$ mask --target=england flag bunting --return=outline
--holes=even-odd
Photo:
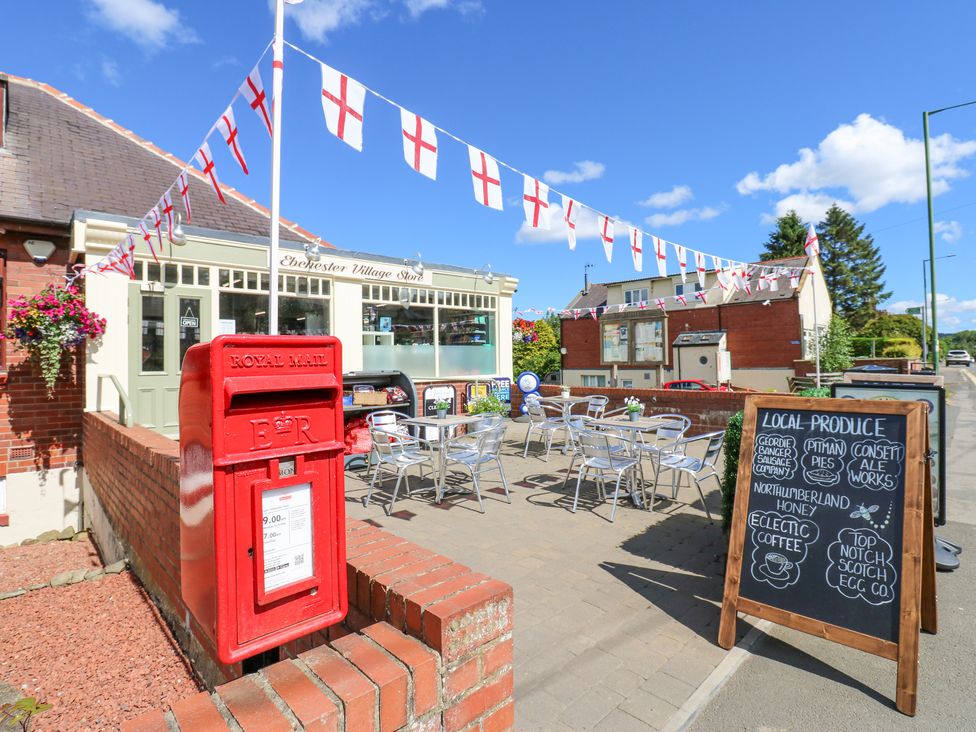
[[[140,221],[138,225],[142,235],[142,239],[146,244],[155,261],[159,261],[152,243],[152,237],[144,222]]]
[[[706,269],[705,260],[705,254],[701,252],[695,251],[694,254],[696,271],[700,287],[704,290],[705,284]]]
[[[721,289],[725,290],[728,288],[728,284],[725,273],[724,274],[722,263],[720,258],[712,256],[713,269],[715,270],[718,283]]]
[[[653,238],[658,271],[660,277],[666,277],[667,273],[666,246],[666,242],[662,239],[656,236],[651,238]]]
[[[433,125],[419,116],[401,108],[401,122],[405,162],[416,171],[432,180],[436,180],[436,175],[438,148],[436,131]]]
[[[779,284],[780,270],[773,270],[768,276],[768,285],[770,290],[774,292],[778,290]]]
[[[682,280],[683,283],[687,281],[686,274],[687,268],[686,249],[683,245],[673,244],[679,264],[679,269]]]
[[[695,292],[695,297],[707,305],[707,295],[708,291],[704,290],[700,290]]]
[[[240,91],[243,96],[249,105],[255,112],[266,128],[270,138],[272,135],[272,124],[267,103],[265,92],[258,67],[255,67],[246,78],[240,87]]]
[[[597,308],[593,307],[589,309],[589,313],[592,317],[593,319],[597,319]]]
[[[627,305],[627,303],[621,303],[617,305],[618,311],[618,312],[622,312],[626,309]]]
[[[680,295],[676,295],[674,299],[682,305],[687,305],[687,301],[685,296],[682,294],[678,294]]]
[[[134,238],[130,233],[127,238],[127,249],[130,274],[131,279],[136,279],[134,268],[134,264],[135,260],[134,256],[136,245]]]
[[[615,223],[612,218],[601,213],[598,217],[598,229],[608,263],[612,262],[612,252],[614,237],[614,227]]]
[[[153,206],[148,213],[152,227],[155,229],[160,251],[162,251],[162,236],[161,232],[162,222],[158,209],[158,206]]]
[[[190,223],[192,219],[189,192],[188,180],[186,171],[184,170],[178,177],[178,188],[182,198],[187,217],[187,223]]]
[[[792,289],[796,289],[799,285],[800,273],[798,270],[790,270],[789,274],[790,286]]]
[[[232,155],[238,163],[244,174],[248,176],[248,169],[238,141],[238,129],[235,121],[232,107],[230,105],[217,121],[216,126],[220,132]]]
[[[808,230],[806,241],[804,247],[807,257],[815,257],[819,256],[819,240],[813,224],[810,224]]]
[[[762,268],[757,279],[757,285],[760,292],[767,288],[769,286],[767,278],[768,278],[768,272],[766,268]]]
[[[663,311],[665,311],[666,307],[665,302],[663,298],[657,298],[655,302],[658,307]]]
[[[634,267],[637,272],[642,272],[642,240],[643,232],[637,228],[632,226],[628,226],[628,236],[630,243]]]
[[[581,309],[575,309],[571,312],[573,312],[574,321],[578,319],[581,313]]]
[[[548,199],[549,187],[537,179],[524,175],[524,182],[523,205],[527,223],[531,228],[549,229],[549,204]]]
[[[365,87],[346,75],[324,64],[321,64],[322,80],[322,105],[327,127],[331,133],[358,151],[362,151],[363,139],[363,120],[365,96]]]
[[[210,181],[221,203],[227,204],[221,190],[209,144],[204,141],[194,157],[204,174]]]
[[[484,206],[497,210],[503,210],[502,191],[498,164],[492,157],[474,147],[469,145],[468,148],[474,195],[475,199]]]
[[[645,310],[647,307],[647,301],[643,300],[642,300],[637,303],[639,311],[640,310]]]
[[[167,191],[163,195],[158,205],[166,219],[167,227],[167,237],[171,243],[173,242],[174,216],[174,209],[171,196],[171,192]]]
[[[567,227],[568,246],[571,251],[576,249],[576,225],[578,210],[579,207],[576,201],[566,195],[562,195],[562,201],[563,217]]]

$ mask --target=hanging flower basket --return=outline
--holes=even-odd
[[[66,355],[71,354],[73,348],[84,343],[86,339],[96,340],[105,332],[106,320],[86,308],[78,289],[74,286],[62,287],[51,284],[38,294],[28,298],[14,298],[8,301],[8,320],[5,338],[16,340],[27,350],[31,359],[39,366],[49,397],[53,399],[53,391]]]

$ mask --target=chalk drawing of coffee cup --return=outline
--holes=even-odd
[[[780,577],[793,568],[794,564],[788,560],[785,556],[779,553],[772,552],[766,554],[764,570],[774,577]]]

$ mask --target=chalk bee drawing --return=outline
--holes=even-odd
[[[860,504],[850,515],[851,518],[862,518],[873,527],[876,529],[883,530],[889,525],[891,519],[893,507],[893,503],[889,501],[887,512],[884,520],[879,523],[875,523],[872,515],[881,508],[877,505],[872,505],[866,508],[864,504]]]

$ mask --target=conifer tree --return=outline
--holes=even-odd
[[[858,330],[876,316],[878,304],[889,297],[883,278],[886,269],[872,235],[864,235],[864,225],[834,203],[828,210],[824,219],[817,227],[821,252],[820,256],[826,285],[831,295],[834,312],[844,318],[853,329]]]
[[[776,228],[770,232],[769,237],[764,244],[765,250],[760,256],[760,261],[793,257],[804,256],[804,245],[807,233],[806,227],[795,210],[791,210],[776,220]]]

